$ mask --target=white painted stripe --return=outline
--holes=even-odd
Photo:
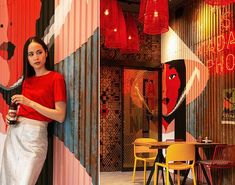
[[[200,60],[192,51],[177,34],[169,27],[169,31],[161,35],[161,63],[165,63],[174,60],[183,59],[188,60],[192,60],[197,62],[202,63]]]
[[[53,35],[56,38],[59,34],[63,24],[64,24],[65,20],[69,13],[72,7],[72,4],[73,0],[60,0],[60,4],[56,7],[54,16],[50,19],[53,20],[54,18],[54,23],[53,21],[49,21],[53,24],[51,24],[44,30],[49,30],[48,33],[47,32],[45,36],[44,34],[44,42],[47,44],[49,44],[49,42]]]

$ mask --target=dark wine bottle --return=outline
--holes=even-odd
[[[11,125],[15,125],[17,122],[17,104],[13,103],[11,103],[11,105],[9,107],[8,114],[9,118],[8,118],[10,126]]]

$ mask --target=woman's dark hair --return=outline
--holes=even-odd
[[[30,37],[26,42],[24,46],[23,53],[24,69],[24,78],[27,78],[35,75],[35,72],[33,68],[30,64],[28,60],[28,47],[30,43],[34,42],[39,44],[43,47],[44,51],[48,53],[47,58],[46,56],[46,61],[45,66],[47,70],[53,70],[53,66],[52,68],[49,58],[48,48],[46,44],[44,43],[45,42],[38,37],[36,36],[32,37]]]

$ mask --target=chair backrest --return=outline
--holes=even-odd
[[[229,160],[233,162],[234,164],[235,162],[235,145],[227,145],[221,144],[223,145],[216,145],[213,156],[213,160]]]
[[[220,160],[224,159],[224,155],[223,157],[226,147],[228,146],[224,144],[219,144],[217,145],[216,145],[213,155],[212,160]]]
[[[224,154],[223,155],[225,160],[229,160],[233,162],[234,166],[235,164],[235,145],[227,145],[227,146],[224,150]]]
[[[146,153],[156,155],[158,151],[157,149],[152,149],[148,146],[145,145],[145,143],[152,142],[157,142],[157,140],[152,138],[138,138],[134,141],[139,143],[137,144],[139,145],[134,144],[134,155]],[[140,144],[143,143],[143,145]]]
[[[194,144],[190,144],[184,143],[180,144],[176,143],[178,144],[172,144],[167,148],[166,155],[166,163],[169,163],[171,161],[193,161],[194,164],[195,160],[195,146]]]

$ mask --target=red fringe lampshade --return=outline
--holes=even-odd
[[[119,4],[118,6],[118,13],[117,20],[118,20],[116,25],[115,25],[111,28],[107,29],[105,35],[105,47],[110,48],[125,48],[127,43],[126,38],[126,25],[122,10],[121,6]]]
[[[102,31],[105,31],[106,29],[113,28],[116,24],[117,26],[118,9],[118,5],[117,0],[100,0],[100,26]]]
[[[126,21],[126,27],[127,35],[126,33],[127,40],[127,44],[125,48],[121,49],[121,52],[124,53],[137,53],[139,50],[139,38],[137,26],[135,21],[132,15],[131,14],[127,14]]]
[[[168,31],[169,29],[169,25],[168,5],[168,0],[147,0],[145,13],[144,18],[144,33],[151,34],[151,35],[164,33]]]
[[[147,0],[140,0],[139,16],[138,18],[141,23],[144,23],[144,17],[146,6]]]
[[[205,0],[205,4],[206,3],[210,5],[216,5],[218,6],[223,5],[227,5],[231,3],[235,2],[235,0]]]

